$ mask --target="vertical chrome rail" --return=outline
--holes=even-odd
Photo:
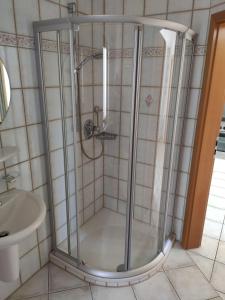
[[[71,232],[70,225],[70,210],[69,197],[70,195],[69,190],[69,186],[68,181],[69,183],[68,168],[68,160],[67,139],[67,132],[65,116],[65,107],[63,89],[63,83],[62,72],[63,70],[61,52],[61,46],[60,31],[57,31],[57,46],[58,62],[59,78],[60,98],[61,111],[62,125],[63,145],[64,168],[65,183],[66,203],[67,228],[67,238],[68,254],[71,255],[71,243],[70,236]]]
[[[52,231],[52,247],[55,251],[57,245],[55,227],[54,207],[53,198],[53,190],[51,170],[49,140],[49,132],[48,117],[46,99],[45,91],[45,87],[43,71],[43,61],[41,51],[41,43],[40,34],[39,32],[35,32],[34,38],[35,44],[35,49],[36,49],[35,53],[37,69],[39,89],[40,103],[41,111],[42,123],[44,138],[44,144],[46,160],[47,187],[49,204],[50,208],[50,219]]]
[[[184,65],[186,46],[186,39],[187,38],[183,37],[182,45],[182,49],[180,65],[180,69],[179,76],[177,93],[176,98],[175,112],[174,116],[173,129],[172,139],[170,155],[169,162],[169,168],[168,179],[166,195],[166,199],[165,212],[163,230],[163,249],[165,245],[166,233],[167,222],[169,205],[171,189],[172,181],[172,176],[174,164],[174,160],[175,148],[177,133],[178,127],[177,129],[179,115],[179,111],[181,99],[181,95],[183,76]]]
[[[186,113],[188,108],[188,99],[190,94],[192,74],[193,70],[193,60],[196,38],[195,38],[190,39],[188,36],[188,32],[186,35],[186,40],[187,38],[186,44],[189,44],[187,43],[192,42],[191,49],[190,60],[189,69],[187,77],[186,87],[187,91],[185,96],[185,100],[182,101],[185,101],[184,115],[184,117]],[[172,229],[174,232],[174,228],[175,210],[175,205],[173,205],[173,212],[172,225]],[[184,119],[182,123],[181,136],[184,136],[184,129],[185,131],[184,124]],[[179,160],[178,169],[177,173],[179,171],[179,167],[181,163],[181,160]],[[180,150],[179,152],[179,159],[180,157]],[[189,51],[188,54],[189,56]],[[188,45],[187,47],[189,47]]]
[[[78,197],[77,188],[76,173],[77,168],[76,163],[76,147],[77,143],[76,128],[76,115],[77,117],[76,108],[76,101],[77,97],[75,87],[75,82],[74,73],[75,69],[74,56],[75,47],[74,46],[74,41],[76,44],[76,40],[74,38],[74,32],[75,28],[72,24],[71,27],[69,31],[70,54],[70,63],[71,83],[71,94],[72,108],[73,128],[74,158],[74,163],[75,181],[74,183],[75,185],[76,208],[76,227],[77,247],[77,258],[79,262],[80,260],[80,249],[79,228],[79,218]]]
[[[131,248],[131,241],[133,217],[134,205],[135,190],[136,172],[136,163],[137,147],[138,125],[139,114],[140,92],[140,82],[141,70],[142,48],[142,26],[139,24],[135,30],[135,41],[134,54],[133,67],[134,65],[133,73],[133,77],[132,84],[133,88],[132,97],[132,103],[131,120],[130,127],[131,129],[129,147],[130,147],[129,152],[128,180],[127,198],[128,200],[127,204],[126,225],[125,248],[125,258],[124,260],[125,270],[128,270],[130,268]]]

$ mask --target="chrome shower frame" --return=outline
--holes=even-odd
[[[174,237],[173,235],[165,242],[162,250],[154,260],[142,267],[128,271],[129,266],[130,248],[132,221],[132,200],[134,192],[135,171],[131,176],[135,161],[129,160],[128,202],[127,209],[127,217],[126,226],[127,230],[125,246],[125,272],[110,272],[94,269],[81,263],[79,244],[79,232],[78,217],[76,217],[77,225],[77,258],[74,258],[69,255],[71,253],[70,244],[68,242],[68,255],[57,248],[55,233],[55,226],[53,204],[53,194],[50,159],[49,140],[49,130],[47,116],[47,109],[45,91],[45,85],[43,71],[43,63],[41,51],[41,41],[40,34],[43,32],[55,31],[58,37],[57,42],[59,55],[58,59],[60,71],[62,68],[59,45],[60,30],[68,30],[69,34],[70,50],[71,97],[73,110],[72,114],[74,127],[73,146],[74,144],[74,168],[76,171],[76,146],[77,136],[75,128],[76,121],[76,81],[74,78],[74,71],[77,67],[74,58],[74,52],[77,50],[73,48],[75,36],[74,31],[79,30],[79,25],[83,23],[132,23],[137,25],[136,29],[135,50],[136,56],[134,62],[133,87],[131,121],[137,123],[138,121],[138,108],[140,88],[137,83],[140,79],[140,68],[137,67],[141,59],[141,55],[138,49],[142,39],[141,26],[146,25],[172,30],[182,34],[184,46],[186,40],[193,41],[195,34],[191,29],[181,24],[165,20],[160,20],[142,17],[102,15],[104,16],[73,16],[66,18],[47,20],[33,23],[36,52],[36,58],[40,91],[43,127],[45,143],[46,163],[46,168],[48,184],[48,196],[51,209],[52,245],[53,251],[51,257],[53,262],[61,261],[67,268],[74,267],[73,271],[78,276],[91,282],[102,282],[109,280],[108,284],[114,280],[129,279],[129,284],[133,279],[136,280],[141,276],[146,279],[147,274],[152,274],[155,269],[156,271],[165,258],[172,245]],[[130,142],[132,142],[137,134],[137,129],[132,123]],[[182,72],[180,72],[177,98],[178,106],[182,79]],[[137,148],[133,144],[130,154],[133,159],[135,159]],[[183,45],[181,56],[181,63],[184,63],[185,49]],[[63,134],[63,140],[66,144],[66,128],[64,125]],[[68,194],[66,194],[66,202],[67,210],[69,209],[69,201]],[[63,93],[60,92],[61,106],[63,110]],[[176,109],[175,120],[176,125],[178,116],[178,109]],[[165,219],[167,219],[168,209],[168,205],[166,205]],[[63,91],[62,82],[60,79],[60,91]],[[169,174],[169,182],[171,181],[172,171]],[[171,157],[173,157],[174,147],[172,147]],[[64,152],[64,160],[65,162],[67,153]],[[164,227],[163,237],[165,237],[165,232],[166,228]],[[70,230],[68,224],[68,235],[70,235]],[[166,197],[169,198],[169,190]],[[76,193],[76,181],[75,184],[75,195]],[[65,176],[65,181],[69,180]],[[175,137],[172,141],[175,142]],[[69,211],[67,211],[68,218]]]

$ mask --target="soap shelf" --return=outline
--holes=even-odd
[[[8,147],[4,147],[0,148],[0,163],[4,162],[9,159],[16,156],[16,155],[18,151],[17,152],[17,147],[11,146],[6,146]]]

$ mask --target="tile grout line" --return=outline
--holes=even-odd
[[[96,159],[92,160],[93,168],[93,176],[94,180],[93,187],[94,192],[93,193],[93,207],[94,205],[93,212],[93,217],[96,213],[96,175],[96,169],[95,165]],[[94,106],[95,108],[94,90],[94,84],[93,86],[94,80],[94,62],[92,58],[91,62],[92,70],[92,75],[91,73],[92,79],[92,83],[91,87],[92,95],[92,103],[93,109],[92,114],[93,122],[95,118]],[[94,40],[94,25],[95,24],[91,23],[91,40],[92,50],[94,45],[93,46]],[[96,155],[96,140],[93,136],[93,157],[97,156]],[[91,1],[91,13],[93,16],[93,1]]]
[[[133,292],[135,299],[138,300],[138,296],[136,295],[134,285],[132,285],[130,286]]]
[[[47,295],[48,299],[49,300],[50,286],[50,263],[47,264],[48,270],[48,297]]]
[[[33,297],[35,296],[33,295],[29,296],[22,298],[24,299],[18,298],[14,298],[13,295],[22,288],[25,284],[36,276],[40,271],[46,267],[48,267],[49,263],[48,261],[45,265],[38,270],[30,277],[24,282],[21,282],[21,285],[12,292],[5,300],[18,300],[29,299]],[[46,294],[39,294],[41,295],[36,295],[36,297],[43,295],[48,295]]]
[[[222,234],[223,230],[223,227],[225,223],[225,215],[224,218],[222,226],[220,233],[219,240],[218,238],[218,243],[216,251],[215,258],[213,265],[211,274],[210,279],[210,283],[212,280],[212,278],[214,270],[215,265],[217,261],[216,258],[217,260],[217,256],[220,244]]]
[[[122,123],[122,102],[123,84],[123,57],[121,57],[120,62],[121,73],[120,74],[121,77],[120,82],[120,91],[119,89],[120,97],[119,95],[120,99],[119,122],[119,126],[118,147],[118,156],[120,157],[121,155],[120,151],[121,147],[121,143]],[[120,180],[119,176],[120,172],[120,158],[119,159],[118,157],[117,174],[117,179],[116,177],[117,183],[117,203],[116,201],[117,206],[117,210],[119,213],[119,204],[120,186]],[[121,34],[121,49],[123,49],[124,43],[124,32],[125,28],[124,24],[121,24],[122,31]],[[123,0],[122,7],[122,13],[124,16],[125,12],[125,4],[124,0]],[[127,199],[127,204],[129,200],[130,199]],[[124,249],[124,254],[125,252],[125,247]]]
[[[102,207],[105,208],[105,180],[104,172],[105,168],[105,142],[104,140],[102,144],[103,148],[103,152],[102,165],[103,183],[103,202]],[[103,28],[103,44],[105,47],[105,24],[102,24]],[[105,1],[103,1],[103,5],[102,9],[103,11],[103,15],[107,14],[106,13],[106,5]],[[103,89],[103,84],[102,87]],[[100,86],[101,88],[101,85]]]
[[[189,257],[193,263],[193,265],[189,265],[188,267],[188,265],[180,267],[173,268],[166,270],[164,270],[165,273],[171,270],[176,270],[188,268],[195,267],[198,269],[205,279],[215,291],[216,291],[216,290],[209,279],[206,276],[202,271],[200,268],[191,256],[189,252],[188,251],[183,249],[183,250]],[[196,253],[196,255],[202,256],[200,255]],[[209,298],[212,299],[217,298],[215,297],[213,298]]]
[[[89,287],[92,300],[94,300],[92,288],[92,286],[89,282]]]
[[[48,296],[49,294],[49,296],[53,294],[53,295],[55,294],[66,293],[68,291],[73,291],[84,288],[89,287],[90,289],[90,286],[88,285],[80,285],[80,286],[65,288],[65,287],[57,290],[49,291]],[[69,273],[70,274],[68,271],[63,269],[64,271]],[[25,300],[23,299],[14,299],[17,300]],[[79,278],[72,274],[72,275],[79,279]],[[30,298],[28,299],[27,300],[29,300],[30,299],[31,300]],[[44,294],[42,295],[47,295],[45,294]]]
[[[20,82],[22,98],[23,106],[24,117],[26,134],[27,144],[28,155],[29,167],[31,179],[31,186],[33,192],[34,186],[33,182],[34,182],[31,165],[30,145],[28,132],[26,116],[25,109],[25,100],[23,88],[22,72],[21,67],[21,59],[20,52],[18,46],[18,42],[16,45],[16,49],[18,62],[19,74],[19,82]],[[15,32],[16,36],[18,35],[17,22],[16,17],[15,4],[15,0],[12,1],[13,13],[14,20]],[[35,230],[37,242],[38,258],[39,262],[38,263],[38,267],[40,270],[41,266],[41,256],[38,238],[38,231],[37,229]],[[20,278],[22,284],[22,273],[20,269]],[[40,20],[40,16],[39,14],[39,18]],[[38,3],[39,5],[39,0]]]
[[[163,272],[165,275],[167,279],[167,280],[175,292],[176,296],[177,294],[178,299],[182,300],[174,286],[172,282],[167,274],[167,272],[163,271]]]
[[[211,279],[208,279],[201,269],[195,262],[187,250],[186,252],[194,263],[196,268],[200,271],[203,276],[215,291],[216,291],[216,290],[212,284],[211,281]],[[204,256],[200,255],[196,253],[196,255],[198,255],[204,258],[207,258]],[[211,272],[211,273],[213,272],[213,268]],[[209,260],[213,261],[212,259]],[[208,257],[207,259],[209,259]]]
[[[211,261],[213,262],[215,260],[211,258],[203,255],[197,252],[196,253],[194,249],[189,249],[191,250],[187,250],[187,254],[191,257],[191,254],[189,253],[193,253],[193,254],[201,257]]]
[[[85,223],[84,218],[84,190],[82,189],[81,193],[81,197],[82,207],[81,211],[78,210],[78,216],[77,214],[78,220],[78,225],[79,227]],[[81,181],[80,183],[83,188],[84,185],[84,169],[83,171],[84,163],[84,156],[81,149],[81,138],[83,137],[79,137],[79,149],[80,153],[81,165]],[[75,53],[77,54],[75,58],[78,64],[80,61],[80,39],[79,34],[80,36],[80,31],[76,31],[75,33],[76,37],[77,49],[79,50]],[[81,115],[78,117],[80,122],[81,123],[77,125],[82,127],[82,112],[81,110]],[[77,0],[76,5],[77,3],[76,14],[79,15],[79,1],[78,2]],[[75,130],[77,130],[76,125],[74,129]],[[79,209],[79,204],[78,202],[78,207]],[[81,94],[81,90],[80,88],[80,92]],[[78,170],[75,171],[78,172]],[[78,135],[79,136],[79,132]],[[82,221],[81,219],[82,217]],[[80,82],[79,83],[80,85]]]

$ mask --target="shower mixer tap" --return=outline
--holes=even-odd
[[[89,119],[85,121],[83,129],[84,135],[86,139],[89,139],[94,136],[99,134],[100,133],[99,118],[99,113],[100,109],[99,106],[94,106],[94,112],[96,115],[96,126],[94,120]]]
[[[117,134],[104,131],[105,130],[101,130],[99,123],[99,114],[100,110],[99,106],[94,106],[94,112],[96,115],[96,126],[94,121],[90,119],[86,120],[84,124],[83,129],[84,135],[86,139],[90,139],[91,137],[95,137],[100,140],[115,140],[117,135]]]

